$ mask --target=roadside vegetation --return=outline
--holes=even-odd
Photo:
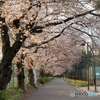
[[[14,89],[10,88],[12,89],[8,89],[5,91],[0,91],[0,100],[19,100],[21,97],[23,93],[24,92],[20,89],[18,89],[12,88]]]
[[[66,78],[64,78],[64,80],[73,85],[77,87],[84,87],[88,85],[88,82],[87,81],[77,80]]]
[[[17,88],[11,88],[6,90],[6,91],[0,91],[0,100],[21,100],[22,97],[23,97],[23,95],[25,95],[25,91],[22,90],[20,89],[17,89]],[[37,85],[40,85],[43,84],[43,85],[50,81],[53,79],[53,77],[40,77],[37,79]],[[26,90],[28,89],[32,89],[32,86],[29,86],[29,85],[24,86],[26,87]],[[34,88],[34,87],[33,87]],[[27,91],[26,91],[27,92]]]
[[[37,81],[39,85],[40,84],[44,84],[52,80],[54,78],[52,77],[39,77]]]

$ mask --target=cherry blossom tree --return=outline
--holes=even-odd
[[[76,34],[77,32],[79,36],[81,34],[85,34],[88,36],[94,41],[94,38],[100,38],[97,36],[100,36],[99,29],[95,26],[94,28],[94,26],[99,19],[99,9],[95,8],[95,5],[93,1],[89,2],[84,0],[70,0],[72,1],[66,0],[12,0],[1,0],[0,3],[0,29],[2,44],[2,52],[3,56],[0,65],[0,90],[2,90],[6,89],[7,85],[11,78],[12,69],[11,68],[11,63],[16,54],[19,50],[27,38],[30,34],[34,36],[33,37],[37,35],[37,34],[41,34],[41,39],[42,37],[43,32],[45,37],[45,41],[42,41],[42,40],[37,43],[35,42],[31,44],[30,45],[28,48],[32,46],[36,46],[38,48],[43,44],[45,44],[51,41],[60,36],[66,31],[66,33],[74,33]],[[12,42],[10,37],[14,38]],[[47,35],[49,37],[46,39]],[[94,34],[90,34],[93,32]]]

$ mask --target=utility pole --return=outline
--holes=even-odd
[[[95,62],[95,56],[93,52],[93,56],[94,62],[93,66],[94,70],[93,68],[94,72],[94,81],[95,91],[97,91],[96,80],[96,75]]]
[[[92,47],[88,45],[88,42],[87,45],[88,46],[87,49],[88,51],[88,47],[89,47],[92,53],[93,61],[93,72],[94,84],[95,91],[97,91],[96,79],[96,75],[95,62],[95,55],[92,48],[90,48]],[[88,79],[88,83],[89,85],[89,81]],[[89,90],[89,86],[88,84],[88,88]],[[89,76],[89,73],[88,74]]]
[[[93,50],[89,44],[85,42],[85,43],[81,44],[82,47],[85,46],[85,43],[87,44],[87,45],[86,45],[87,47],[86,47],[86,51],[88,51],[86,52],[87,54],[88,55],[89,50],[88,49],[90,49],[91,53],[92,53],[92,57],[93,57],[93,80],[94,80],[94,86],[96,86],[94,87],[95,91],[97,91],[97,85],[96,85],[95,54],[94,54]],[[88,90],[89,90],[89,65],[88,65],[89,64],[89,59],[87,55],[87,81],[88,81]],[[83,48],[82,49],[83,49]]]

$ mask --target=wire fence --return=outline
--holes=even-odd
[[[12,73],[10,82],[8,84],[7,88],[13,88],[17,87],[17,73],[15,69],[15,64],[12,64]],[[24,80],[25,84],[29,83],[28,82],[28,71],[25,67],[24,70],[25,79]]]

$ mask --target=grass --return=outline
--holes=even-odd
[[[76,86],[77,87],[85,87],[89,84],[88,83],[87,81],[79,80],[75,80],[67,78],[64,78],[64,80],[71,84]]]
[[[11,88],[13,89],[8,89],[5,91],[0,91],[0,100],[19,100],[22,95],[23,91],[19,89]]]
[[[7,92],[7,100],[19,100],[21,97],[23,93],[24,92],[20,89],[15,90],[17,89],[9,89]]]

